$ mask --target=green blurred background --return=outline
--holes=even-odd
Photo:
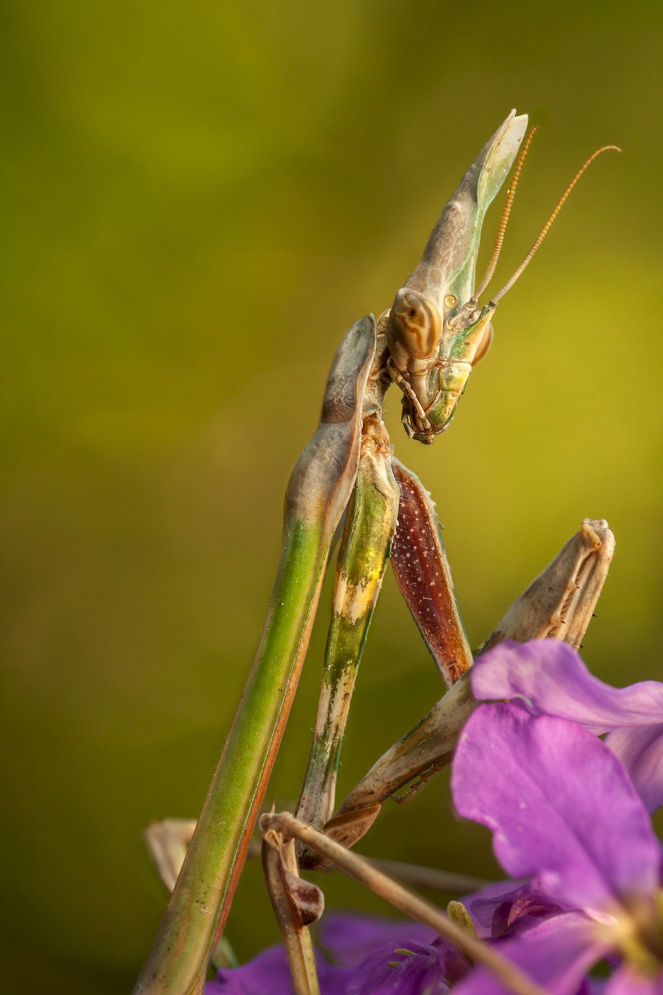
[[[4,5],[3,302],[4,787],[4,927],[7,980],[23,992],[119,994],[130,989],[150,945],[166,901],[144,851],[140,830],[152,819],[197,814],[249,665],[271,588],[280,542],[281,495],[290,469],[316,423],[325,372],[341,333],[358,315],[383,309],[416,262],[434,218],[485,141],[514,105],[543,127],[525,171],[498,277],[507,280],[577,166],[600,144],[619,143],[625,154],[605,154],[582,181],[527,274],[498,309],[494,349],[474,374],[452,430],[429,449],[408,442],[398,425],[400,398],[390,395],[389,418],[397,453],[421,475],[437,501],[464,616],[474,646],[587,516],[607,518],[617,537],[618,551],[584,654],[597,673],[617,683],[660,676],[660,278],[661,65],[660,6],[652,2],[525,4],[376,3],[369,0],[204,3],[15,1]],[[420,639],[388,576],[364,661],[339,782],[342,793],[437,699],[440,684]],[[453,821],[444,774],[405,807],[387,806],[363,851],[486,875],[496,874],[486,832]],[[306,759],[324,640],[324,623],[317,630],[269,797],[295,798]],[[228,932],[242,958],[276,938],[257,866],[250,866],[231,917]],[[383,908],[352,883],[328,879],[328,903]]]

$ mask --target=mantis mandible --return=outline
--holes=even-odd
[[[203,989],[209,957],[221,937],[287,719],[306,651],[333,536],[345,512],[346,520],[339,551],[333,614],[327,646],[322,690],[310,762],[297,811],[298,820],[349,846],[364,833],[377,814],[394,776],[380,772],[381,791],[362,795],[333,818],[336,770],[356,672],[389,556],[399,585],[447,686],[465,687],[462,679],[474,662],[460,617],[433,506],[417,478],[394,458],[382,415],[383,396],[393,382],[402,391],[403,424],[409,437],[428,445],[450,425],[472,368],[489,350],[495,307],[529,262],[576,181],[598,152],[579,170],[514,276],[483,308],[478,303],[494,271],[529,137],[511,183],[488,271],[476,289],[474,275],[485,212],[506,179],[525,136],[528,118],[513,111],[482,149],[437,220],[418,266],[397,292],[392,307],[376,321],[371,314],[353,324],[337,349],[327,382],[319,427],[296,465],[286,491],[282,553],[275,585],[251,671],[160,929],[135,991],[173,995],[196,995]],[[301,832],[298,853],[293,839],[267,847],[263,858],[272,900],[285,935],[297,993],[317,991],[306,921],[292,914],[297,866],[320,861]],[[436,731],[429,725],[425,758],[412,760],[408,746],[400,751],[397,787],[437,769],[453,747],[435,745]],[[542,626],[521,621],[519,636]],[[584,610],[573,631],[583,631],[589,618]],[[568,572],[556,584],[560,592],[568,586]],[[566,601],[569,621],[576,609]]]

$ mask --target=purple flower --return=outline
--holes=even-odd
[[[431,995],[441,995],[449,990],[445,978],[446,972],[442,942],[438,940],[430,945],[415,943],[394,948],[393,944],[380,947],[371,954],[355,969],[346,989],[347,995],[420,995],[424,992]]]
[[[459,740],[452,775],[453,798],[460,814],[488,826],[494,832],[494,849],[506,872],[518,879],[488,886],[464,901],[481,936],[498,944],[501,953],[556,995],[663,995],[663,904],[660,897],[660,851],[646,812],[663,803],[663,685],[650,681],[620,690],[609,687],[590,675],[576,652],[561,642],[546,640],[523,644],[503,643],[477,660],[472,675],[474,695],[480,699],[514,699],[512,704],[482,705],[470,719]],[[321,923],[321,940],[335,963],[316,953],[321,995],[441,995],[452,989],[454,995],[503,995],[505,989],[485,968],[472,968],[462,953],[425,926],[383,918],[335,914]],[[268,949],[242,968],[220,971],[216,980],[207,986],[206,995],[292,995],[293,988],[283,947]],[[611,978],[600,982],[587,975],[595,963],[607,958],[615,969]]]
[[[205,995],[292,995],[293,991],[291,975],[284,947],[278,946],[263,951],[250,962],[237,968],[219,970],[216,978],[205,986]],[[321,955],[316,954],[316,964],[320,985],[321,995],[345,995],[347,983],[351,973],[348,969],[329,964]]]
[[[663,986],[663,944],[658,891],[660,850],[646,811],[620,761],[590,730],[565,719],[547,716],[534,717],[513,704],[482,705],[469,720],[461,736],[453,765],[452,788],[459,813],[491,828],[494,849],[503,867],[512,877],[531,878],[530,895],[538,895],[534,908],[551,903],[545,918],[500,944],[500,951],[527,971],[534,979],[556,993],[575,993],[592,965],[610,953],[618,954],[622,963],[605,988],[605,995],[654,995]],[[499,983],[480,968],[457,987],[458,995],[487,995],[504,991]]]
[[[332,965],[319,954],[315,956],[322,995],[422,995],[441,995],[449,990],[449,985],[469,972],[469,964],[461,954],[429,928],[419,924],[380,917],[333,914],[322,923],[322,942],[341,966]],[[273,947],[261,953],[251,962],[239,968],[219,971],[216,980],[206,985],[206,995],[292,995],[292,984],[284,947]]]
[[[453,984],[469,972],[470,966],[465,957],[451,944],[441,938],[430,928],[417,923],[384,918],[347,914],[331,914],[321,925],[322,940],[341,964],[355,968],[347,984],[346,995],[439,995],[448,991]]]
[[[514,882],[501,882],[489,885],[464,900],[464,904],[470,914],[475,925],[478,937],[485,939],[499,939],[512,936],[536,924],[539,920],[566,910],[565,906],[534,890],[529,882],[514,886]]]
[[[603,683],[591,674],[576,651],[569,646],[556,640],[546,639],[522,644],[505,641],[478,658],[472,672],[472,687],[475,697],[481,700],[510,699],[533,715],[547,714],[576,721],[598,735],[607,734],[606,743],[619,758],[630,775],[649,812],[663,804],[663,684],[652,680],[617,689]]]
[[[391,945],[392,950],[396,947],[410,947],[414,944],[430,945],[437,937],[437,933],[429,927],[412,921],[405,921],[384,916],[372,916],[353,913],[332,912],[324,917],[320,923],[320,936],[323,947],[329,951],[337,962],[345,967],[355,967],[380,947]]]

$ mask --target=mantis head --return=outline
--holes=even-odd
[[[457,326],[453,324],[453,316],[445,322],[437,306],[417,291],[402,287],[397,293],[387,327],[387,339],[390,355],[388,367],[392,377],[403,390],[403,422],[410,437],[428,444],[450,424],[472,368],[487,352],[492,340],[491,307],[485,307],[480,313],[476,310],[466,310]]]
[[[522,165],[536,128],[532,129],[522,150],[512,178],[491,258],[485,275],[478,288],[474,289],[474,277],[482,224],[486,210],[505,180],[524,137],[528,118],[512,111],[469,169],[435,224],[419,264],[397,293],[388,318],[386,333],[389,355],[387,366],[390,376],[403,392],[403,424],[410,437],[429,445],[450,424],[473,367],[489,350],[493,333],[491,319],[497,304],[521,274],[538,248],[574,185],[593,159],[611,145],[598,150],[583,165],[565,191],[522,263],[504,287],[481,309],[478,303],[495,270]]]

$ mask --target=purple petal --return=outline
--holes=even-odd
[[[487,886],[462,901],[474,921],[478,937],[495,939],[530,927],[539,919],[567,910],[563,909],[549,898],[533,891],[530,882],[519,884],[512,882],[498,882]]]
[[[604,988],[603,995],[663,995],[663,968],[654,976],[647,977],[639,974],[635,974],[629,965],[623,964],[615,973]]]
[[[609,979],[605,978],[586,977],[584,980],[578,992],[578,995],[603,995],[607,983]]]
[[[347,988],[347,995],[419,995],[423,992],[438,995],[448,991],[448,986],[445,982],[445,966],[442,948],[438,945],[429,945],[417,943],[394,946],[390,943],[374,951],[355,969]]]
[[[400,920],[389,917],[339,913],[330,913],[320,922],[320,935],[322,944],[343,967],[355,967],[377,948],[390,944],[395,947],[409,947],[415,943],[430,945],[439,936],[432,928],[407,920]]]
[[[505,903],[496,910],[493,920],[492,929],[493,938],[507,937],[514,936],[538,924],[540,920],[549,918],[560,913],[560,907],[548,897],[536,891],[531,891],[517,897],[514,901]]]
[[[604,988],[608,979],[602,978],[586,977],[578,990],[577,995],[603,995]]]
[[[593,677],[574,648],[556,640],[544,639],[523,644],[504,642],[477,658],[472,673],[472,691],[479,700],[515,699],[532,715],[547,714],[576,721],[598,734],[624,726],[639,726],[663,723],[663,684],[653,681],[642,682],[622,689],[614,688]]]
[[[463,903],[472,917],[479,938],[493,938],[492,927],[496,911],[505,903],[511,903],[521,895],[528,892],[530,888],[530,882],[519,883],[511,881],[501,881],[487,885],[473,894],[462,899]]]
[[[620,760],[629,774],[647,810],[651,813],[663,804],[663,724],[634,728],[622,728],[609,733],[605,741],[608,746]]]
[[[589,969],[601,958],[605,949],[604,945],[596,942],[593,924],[581,913],[572,912],[563,914],[547,920],[515,939],[508,940],[497,945],[498,952],[516,964],[535,981],[556,995],[575,995]],[[474,970],[469,976],[453,989],[454,995],[501,995],[511,991],[505,987],[484,966]]]
[[[538,876],[533,886],[555,899],[579,907],[611,912],[620,901],[652,894],[657,882],[659,851],[648,816],[621,764],[604,743],[583,727],[565,720],[546,716],[532,718],[515,705],[501,704],[480,707],[468,721],[460,738],[453,767],[452,787],[455,804],[460,814],[488,826],[494,833],[493,848],[504,869],[514,877]]]
[[[292,982],[284,947],[272,947],[263,951],[249,963],[233,969],[220,969],[215,980],[205,985],[205,995],[242,995],[249,992],[254,995],[291,995]]]
[[[250,962],[238,968],[220,970],[216,978],[205,985],[205,995],[293,995],[292,981],[285,950],[282,946],[267,948]],[[329,964],[321,955],[316,954],[316,964],[320,983],[321,995],[345,995],[347,984],[351,973],[346,969]]]

